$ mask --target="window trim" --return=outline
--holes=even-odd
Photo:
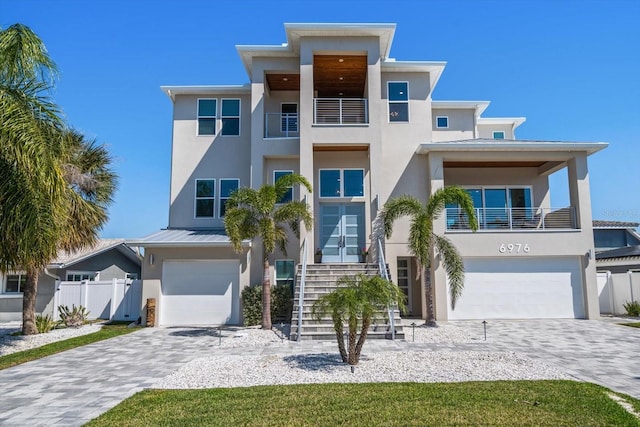
[[[276,173],[279,172],[288,172],[288,173],[293,175],[294,171],[289,169],[285,170],[279,169],[274,169],[272,173],[272,182],[274,186],[276,182]],[[291,201],[295,200],[295,191],[293,186],[290,186],[291,192]],[[281,203],[276,203],[279,204],[283,204]]]
[[[412,291],[411,293],[412,287],[412,257],[402,256],[398,256],[396,262],[396,273],[397,275],[396,280],[399,281],[400,277],[399,272],[401,269],[407,271],[407,277],[406,275],[407,283],[407,306],[410,312],[412,307]],[[407,261],[407,266],[401,268],[398,261],[405,260]]]
[[[2,281],[0,291],[0,295],[5,296],[14,296],[18,297],[23,295],[23,286],[27,279],[26,271],[10,271],[2,275]],[[7,288],[7,280],[9,276],[19,276],[18,281],[18,292],[8,292],[6,288]]]
[[[436,123],[436,129],[449,129],[449,116],[436,116],[435,125]],[[446,126],[439,126],[438,119],[439,119],[442,118],[446,119],[447,123]]]
[[[99,281],[99,276],[100,272],[85,270],[70,270],[66,271],[65,276],[67,282],[79,282],[74,280],[69,280],[69,275],[93,275],[93,279],[86,279],[86,280],[91,281]],[[84,280],[80,280],[80,281],[84,281]]]
[[[208,220],[215,219],[216,209],[216,178],[195,178],[194,185],[194,219],[201,220]],[[212,216],[197,216],[197,201],[200,200],[206,200],[213,199],[214,204],[213,209]],[[197,189],[198,181],[213,181],[213,185],[214,193],[213,197],[197,197]]]
[[[222,197],[222,181],[235,181],[237,182],[237,186],[235,191],[240,188],[240,179],[238,178],[219,178],[218,181],[219,181],[218,196],[218,218],[224,218],[224,215],[222,215],[222,208],[223,204],[222,201],[225,200],[225,201],[229,199],[231,197]]]
[[[410,123],[410,106],[409,99],[410,101],[409,92],[409,81],[401,81],[391,80],[387,82],[387,117],[388,123]],[[390,94],[389,85],[392,83],[405,83],[406,85],[407,98],[406,101],[394,101],[390,100]],[[390,109],[389,107],[391,103],[397,104],[406,103],[407,107],[407,121],[402,120],[394,121],[390,120]]]
[[[220,136],[231,137],[237,137],[241,136],[241,125],[242,127],[241,115],[242,103],[241,98],[221,98],[220,107],[220,115],[219,113],[220,121]],[[238,100],[238,116],[223,116],[223,105],[224,101],[228,101],[231,100]],[[238,134],[231,135],[223,133],[224,125],[224,120],[225,118],[229,119],[233,119],[238,118]]]
[[[506,135],[505,131],[492,131],[492,138],[495,139],[502,140],[506,139]],[[500,138],[496,138],[496,134],[502,134],[502,137]]]
[[[197,98],[196,105],[196,136],[207,137],[216,136],[218,133],[218,98]],[[202,100],[212,100],[216,101],[216,105],[215,109],[216,109],[215,116],[201,116],[199,111],[200,101]],[[200,118],[210,119],[214,118],[214,134],[200,134]]]
[[[365,168],[318,168],[318,186],[319,190],[318,197],[325,199],[337,199],[341,198],[354,199],[362,199],[366,197],[366,172]],[[358,170],[362,171],[363,178],[362,182],[363,188],[363,196],[346,196],[344,193],[344,183],[345,185],[344,172],[346,170]],[[336,196],[322,196],[322,191],[321,172],[326,170],[336,170],[340,171],[340,195]]]

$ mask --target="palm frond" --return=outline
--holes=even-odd
[[[463,210],[467,216],[469,223],[469,227],[474,231],[478,229],[478,224],[473,205],[473,201],[467,191],[457,186],[449,186],[437,190],[434,194],[431,195],[426,205],[426,209],[429,215],[433,219],[438,218],[448,204],[455,205],[459,205]]]
[[[58,72],[56,65],[49,55],[45,46],[41,39],[27,26],[18,23],[0,31],[0,80],[11,81],[24,78],[38,80],[52,83]]]
[[[310,194],[312,191],[312,186],[304,176],[297,174],[289,174],[281,176],[275,183],[274,186],[276,194],[277,200],[282,200],[283,196],[289,191],[290,187],[293,187],[297,185],[301,185],[305,187]]]
[[[461,255],[450,240],[444,237],[433,234],[432,239],[435,249],[440,256],[449,280],[450,297],[451,303],[451,308],[454,309],[458,298],[461,296],[464,286],[464,264]]]
[[[382,214],[385,234],[387,238],[390,238],[392,234],[394,222],[401,217],[406,216],[414,216],[424,209],[419,200],[414,197],[407,195],[402,195],[388,201],[385,203]]]

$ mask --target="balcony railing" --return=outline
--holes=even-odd
[[[264,130],[264,138],[299,138],[300,135],[299,130],[298,113],[265,113]]]
[[[356,125],[369,123],[367,99],[343,98],[314,98],[314,124],[327,125]]]
[[[530,208],[475,208],[476,216],[478,220],[479,230],[490,230],[494,231],[507,230],[543,230],[576,229],[575,209],[573,207],[553,208],[532,207]],[[461,208],[446,208],[446,230],[469,230],[468,218]]]

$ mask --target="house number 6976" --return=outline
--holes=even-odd
[[[504,244],[504,243],[500,245],[499,250],[500,253],[522,253],[520,252],[528,253],[530,252],[530,248],[528,244],[516,243],[512,243]]]

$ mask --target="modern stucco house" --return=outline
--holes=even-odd
[[[61,251],[55,259],[39,275],[36,299],[36,313],[44,315],[53,315],[57,310],[54,303],[54,295],[56,291],[56,285],[61,282],[102,281],[109,281],[115,279],[139,279],[141,272],[141,256],[130,247],[126,245],[124,239],[100,239],[92,246],[70,253]],[[26,279],[25,271],[14,271],[0,276],[0,321],[13,320],[21,320],[23,299],[21,289]]]
[[[236,323],[241,321],[239,294],[244,287],[261,283],[261,246],[246,242],[242,254],[234,253],[223,230],[226,197],[239,186],[258,187],[292,171],[306,176],[313,185],[313,194],[294,187],[290,197],[306,201],[314,212],[314,229],[289,243],[288,255],[275,254],[271,260],[274,281],[289,281],[302,258],[302,241],[307,245],[306,261],[312,264],[315,247],[323,251],[323,262],[356,263],[362,247],[376,249],[381,235],[377,219],[386,200],[405,193],[423,200],[443,186],[456,185],[467,188],[475,203],[481,229],[473,234],[454,205],[437,222],[435,231],[450,238],[463,255],[467,274],[464,292],[454,312],[449,308],[446,273],[435,254],[429,278],[435,285],[436,317],[441,320],[458,319],[574,317],[591,319],[599,316],[587,157],[606,147],[606,143],[517,140],[515,131],[526,119],[519,117],[482,117],[490,102],[433,100],[431,96],[447,64],[439,61],[401,61],[390,58],[395,24],[285,24],[286,44],[236,46],[249,78],[248,85],[162,86],[173,105],[170,200],[168,228],[130,243],[146,247],[143,268],[143,300],[155,297],[160,325]],[[407,247],[408,221],[400,221],[390,240],[381,240],[392,279],[406,291],[411,313],[424,316],[423,291]],[[550,203],[549,175],[566,167],[571,205],[556,207]]]

